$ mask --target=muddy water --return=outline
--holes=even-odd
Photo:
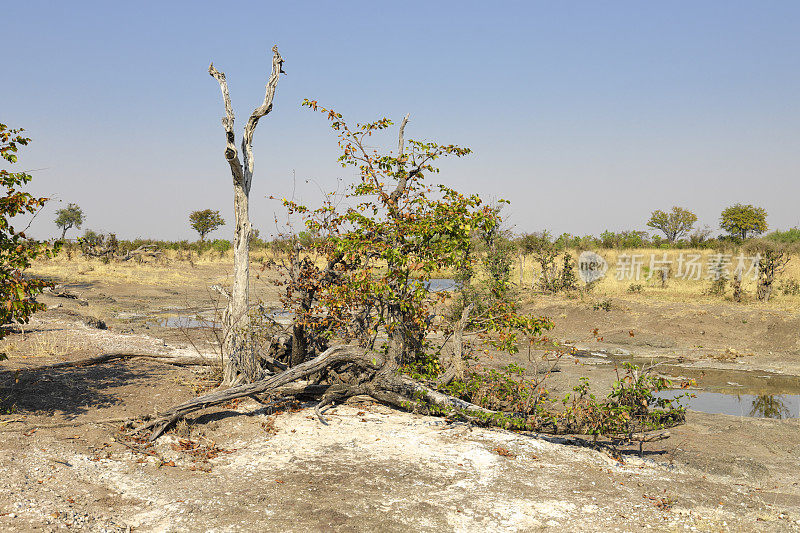
[[[683,402],[689,409],[714,414],[724,414],[763,418],[800,418],[800,377],[759,371],[751,371],[708,369],[674,366],[664,366],[663,373],[681,378],[694,379],[700,390],[692,391],[695,397],[687,399]],[[661,397],[674,397],[683,391],[664,391]]]
[[[589,352],[579,351],[576,356],[600,358],[607,361],[607,365],[631,363],[643,368],[657,364],[656,371],[671,378],[676,385],[683,381],[692,380],[697,384],[690,389],[663,391],[658,397],[673,399],[687,392],[693,393],[694,397],[683,399],[681,403],[689,409],[712,414],[722,414],[762,418],[800,418],[800,376],[780,374],[763,371],[699,368],[676,364],[674,359],[660,358],[645,358],[626,353],[621,355],[600,351]]]
[[[451,278],[434,278],[429,280],[427,289],[431,292],[446,291],[452,291],[456,290],[458,286],[456,281]]]
[[[713,414],[723,414],[749,417],[781,419],[786,418],[800,418],[800,394],[737,394],[697,391],[689,391],[693,393],[694,397],[682,400],[682,404],[693,410]],[[673,399],[687,392],[671,390],[657,393],[659,397]]]

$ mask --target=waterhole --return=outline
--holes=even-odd
[[[735,394],[700,391],[692,391],[695,397],[683,399],[681,403],[689,409],[710,414],[722,414],[748,417],[782,419],[787,418],[800,418],[800,395],[796,394]],[[681,390],[670,390],[657,393],[658,397],[672,399],[686,392]]]

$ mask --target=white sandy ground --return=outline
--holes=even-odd
[[[748,487],[717,478],[632,457],[624,466],[601,452],[561,445],[528,435],[448,424],[438,419],[397,412],[381,406],[339,406],[326,413],[327,427],[319,422],[308,409],[276,416],[277,434],[266,434],[259,424],[269,418],[254,402],[239,406],[251,416],[236,416],[212,423],[214,432],[232,435],[219,445],[232,452],[212,459],[212,472],[189,471],[190,460],[170,447],[178,438],[169,435],[159,440],[158,451],[178,466],[157,468],[153,459],[138,464],[131,454],[122,452],[101,460],[73,451],[68,443],[52,442],[0,459],[5,475],[1,490],[18,499],[12,506],[13,516],[0,516],[0,526],[6,530],[68,529],[158,531],[637,531],[648,528],[658,531],[800,531],[799,510],[775,508],[755,495]],[[64,500],[95,499],[87,515],[64,512]],[[674,500],[671,510],[660,510],[651,497]],[[497,455],[499,445],[516,454],[514,459]]]
[[[109,458],[43,430],[28,438],[12,432],[3,434],[6,452],[0,458],[0,530],[7,531],[258,531],[510,531],[800,531],[800,508],[763,489],[764,480],[735,478],[649,460],[630,456],[623,465],[602,452],[559,444],[547,438],[447,423],[442,419],[399,412],[379,405],[342,405],[326,411],[326,426],[309,409],[272,416],[249,399],[236,407],[237,415],[208,419],[195,426],[227,452],[211,460],[211,472],[193,471],[191,458],[171,448],[178,438],[169,434],[158,441],[156,451],[176,465],[158,467],[155,458],[138,456],[113,441],[113,427],[92,425],[108,443]],[[179,355],[194,354],[142,335],[124,335],[71,325],[108,351],[136,346]],[[275,423],[275,434],[261,428],[272,419]],[[498,455],[498,446],[511,451],[515,458]]]

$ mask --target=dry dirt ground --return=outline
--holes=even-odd
[[[42,371],[24,371],[43,364],[121,350],[180,355],[201,352],[213,359],[213,335],[209,330],[162,327],[168,314],[212,309],[207,277],[196,282],[175,286],[103,282],[65,284],[80,300],[44,296],[40,299],[51,307],[0,346],[11,358],[0,364],[0,448],[0,530],[47,531],[78,529],[97,531],[558,531],[800,531],[800,421],[746,418],[689,411],[686,424],[672,430],[672,438],[624,453],[622,463],[606,453],[542,436],[476,428],[368,404],[341,405],[327,411],[324,426],[306,406],[294,406],[276,415],[250,399],[204,412],[160,439],[156,446],[142,453],[119,432],[123,420],[156,411],[190,398],[215,382],[209,369],[177,367],[137,358],[89,367]],[[590,301],[537,297],[527,305],[557,323],[552,336],[582,349],[581,357],[564,359],[554,376],[553,391],[564,392],[584,374],[603,387],[614,379],[610,353],[668,362],[665,369],[676,375],[725,381],[733,370],[743,383],[752,372],[773,371],[792,393],[800,373],[800,317],[795,313],[726,304],[656,303],[637,297],[614,300],[608,312]],[[95,317],[103,319],[109,329],[98,329]],[[525,354],[517,362],[530,366]]]

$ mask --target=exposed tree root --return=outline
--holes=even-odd
[[[391,367],[379,356],[372,357],[359,347],[344,345],[330,348],[317,357],[293,367],[281,373],[252,383],[212,392],[171,408],[136,428],[135,432],[150,430],[149,440],[154,441],[172,424],[191,413],[239,398],[260,395],[306,396],[319,399],[314,411],[321,422],[327,425],[321,411],[323,407],[356,396],[368,396],[382,403],[408,411],[442,415],[480,425],[532,431],[552,435],[571,435],[584,433],[583,429],[564,421],[529,422],[524,415],[488,409],[438,391],[426,385],[394,371],[386,370]],[[644,431],[633,435],[609,436],[618,441],[648,442],[665,438],[669,433]],[[324,373],[336,382],[330,385],[312,384],[307,380]]]
[[[356,363],[364,368],[379,369],[382,361],[368,360],[364,351],[351,346],[335,346],[327,350],[316,358],[291,368],[284,372],[255,382],[234,387],[200,396],[170,409],[163,413],[157,418],[137,428],[136,432],[152,428],[150,440],[158,438],[168,426],[192,412],[229,401],[233,399],[271,392],[277,393],[279,388],[325,370],[328,366],[343,362]],[[307,385],[292,393],[297,395],[311,392],[311,387]]]

